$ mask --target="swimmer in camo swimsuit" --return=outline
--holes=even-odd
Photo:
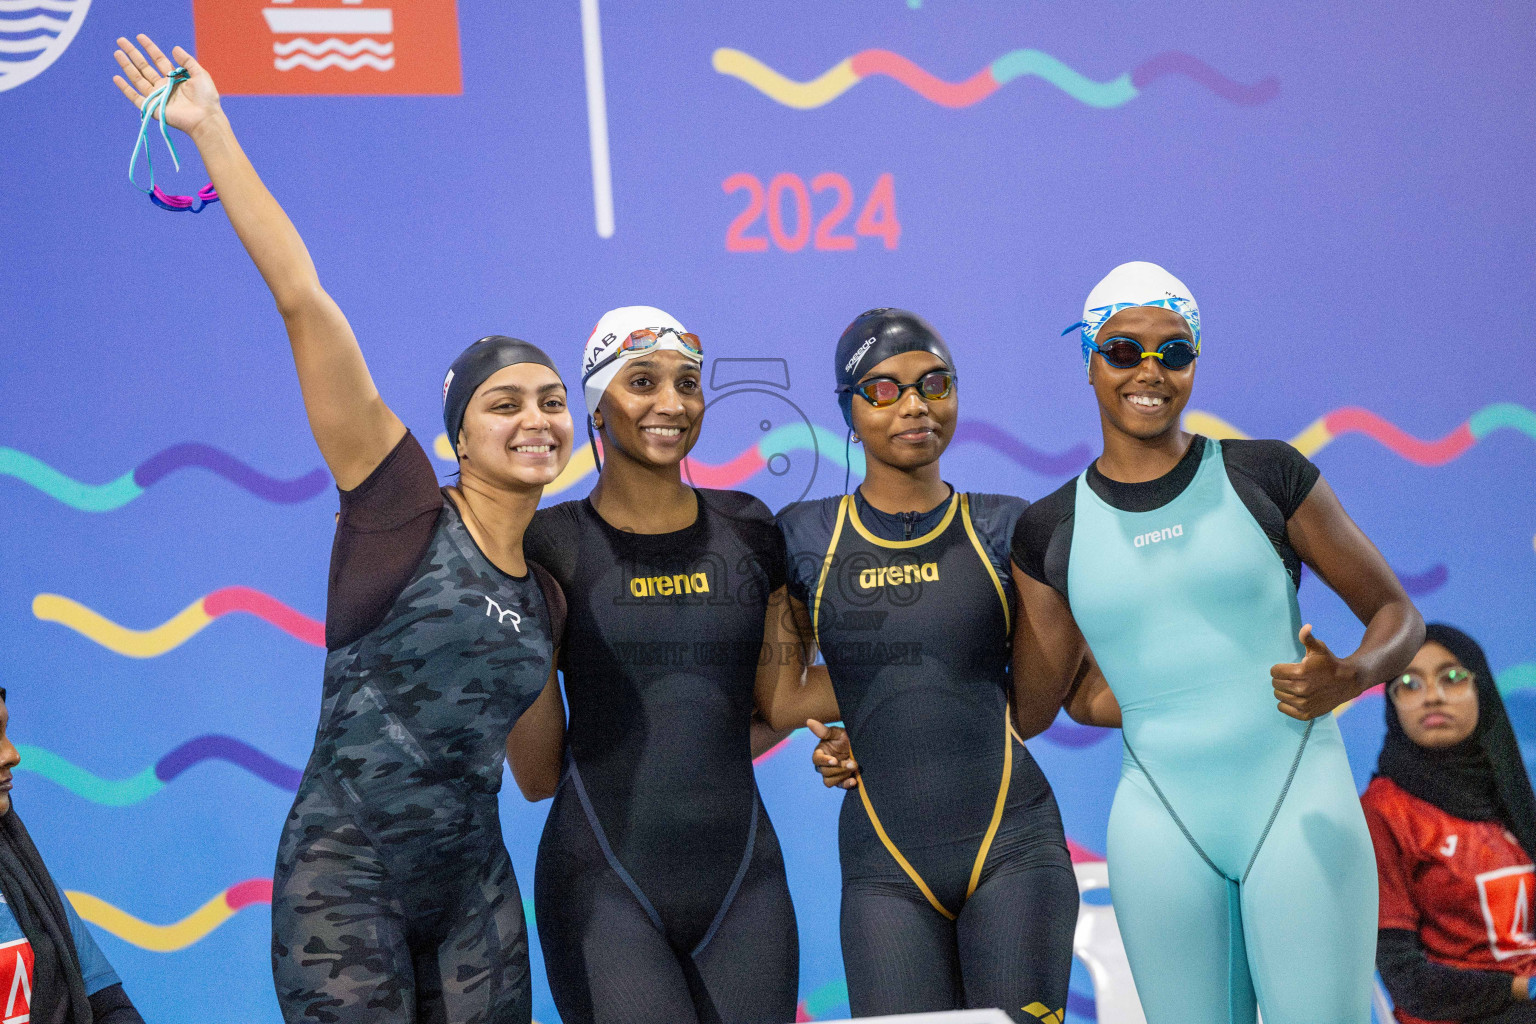
[[[323,288],[303,242],[238,145],[211,77],[184,49],[172,51],[191,75],[166,105],[167,122],[194,138],[235,231],[269,286],[286,326],[313,435],[341,493],[327,602],[325,683],[315,744],[281,837],[272,887],[272,963],[279,1004],[288,1024],[526,1024],[531,1018],[530,972],[522,901],[502,837],[497,800],[505,760],[531,800],[554,791],[563,717],[552,665],[564,609],[554,580],[523,557],[522,536],[543,490],[569,459],[572,431],[564,386],[549,357],[527,342],[499,336],[481,339],[456,358],[442,386],[444,427],[457,448],[458,485],[441,489],[425,452],[378,394],[348,320]],[[144,52],[120,38],[118,88],[138,106],[174,70],[171,61],[142,34]]]

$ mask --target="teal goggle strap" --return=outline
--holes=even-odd
[[[199,190],[196,196],[180,196],[167,194],[156,184],[151,150],[147,136],[151,120],[158,119],[163,140],[171,155],[175,169],[180,170],[179,157],[175,146],[167,130],[165,111],[172,95],[179,85],[190,78],[190,73],[183,67],[176,67],[169,76],[146,97],[141,109],[141,124],[129,168],[130,183],[148,196],[155,205],[172,212],[201,212],[208,204],[219,201],[218,194],[211,183]],[[140,185],[136,178],[136,162],[142,149],[149,169],[149,188]]]

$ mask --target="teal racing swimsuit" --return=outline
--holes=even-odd
[[[1130,485],[1107,480],[1093,468],[1024,513],[1014,538],[1014,557],[1021,569],[1064,596],[1122,710],[1125,756],[1108,828],[1108,858],[1115,913],[1149,1024],[1252,1024],[1258,1005],[1267,1024],[1362,1024],[1369,1019],[1377,903],[1374,855],[1337,726],[1331,714],[1305,724],[1279,712],[1273,693],[1270,666],[1302,660],[1296,587],[1300,565],[1283,528],[1319,476],[1315,468],[1289,446],[1269,441],[1214,441],[1197,436],[1177,467],[1160,480]]]

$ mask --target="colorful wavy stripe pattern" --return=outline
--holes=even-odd
[[[106,484],[85,484],[62,473],[33,456],[9,447],[0,447],[0,474],[14,477],[68,506],[85,512],[105,512],[117,509],[136,499],[157,482],[182,469],[199,468],[213,472],[263,500],[281,504],[297,503],[313,497],[325,489],[331,479],[325,470],[317,469],[294,479],[280,479],[263,474],[218,448],[198,443],[174,445],[158,453],[130,472]]]
[[[66,891],[66,895],[82,919],[135,946],[154,952],[169,953],[185,949],[207,937],[240,911],[248,907],[270,905],[273,897],[273,882],[267,878],[252,878],[228,887],[192,913],[172,924],[158,925],[142,920],[89,893],[78,891]],[[796,1021],[815,1021],[824,1015],[846,1009],[848,997],[845,979],[839,979],[817,987],[797,1007]],[[1069,995],[1069,1011],[1090,1020],[1096,1019],[1093,1000],[1072,991]],[[1074,861],[1081,859],[1103,859],[1068,840]],[[533,901],[525,898],[523,908],[528,928],[535,928]]]
[[[1536,689],[1536,662],[1528,662],[1515,665],[1496,674],[1496,680],[1501,693],[1508,694],[1527,689]]]
[[[1366,409],[1351,406],[1333,410],[1312,423],[1289,441],[1303,454],[1310,457],[1338,438],[1351,433],[1365,434],[1402,458],[1422,466],[1439,466],[1458,458],[1487,436],[1501,429],[1514,430],[1536,441],[1536,412],[1515,403],[1498,403],[1483,407],[1460,426],[1438,439],[1425,440],[1412,436],[1389,421]],[[1227,421],[1211,413],[1189,410],[1184,415],[1185,428],[1211,437],[1245,439],[1248,435]]]
[[[189,915],[169,925],[157,925],[144,921],[93,895],[82,891],[65,891],[81,918],[136,946],[156,952],[175,952],[201,941],[241,910],[254,905],[271,905],[274,886],[270,878],[256,877],[231,885]],[[817,988],[800,1005],[809,1015],[798,1019],[813,1019],[822,1012],[847,1002],[846,986],[841,980]],[[1068,838],[1068,851],[1073,862],[1104,861],[1103,856]],[[524,915],[530,929],[535,927],[533,899],[523,900]]]
[[[845,979],[839,979],[817,987],[798,1004],[796,1021],[815,1021],[836,1011],[845,1010],[848,1006],[848,993]]]
[[[46,748],[17,745],[23,759],[18,769],[36,774],[82,798],[99,805],[122,807],[139,803],[157,794],[169,783],[193,767],[206,761],[223,761],[234,765],[280,789],[296,793],[301,775],[300,769],[289,766],[245,742],[225,735],[209,734],[196,737],[180,745],[134,776],[122,779],[105,779],[77,766]]]
[[[1051,55],[1035,49],[1018,49],[1003,55],[968,79],[957,83],[940,79],[902,55],[887,50],[871,49],[852,55],[811,81],[794,81],[744,51],[721,47],[713,52],[712,65],[717,72],[740,79],[778,103],[797,109],[816,109],[836,99],[863,80],[876,75],[888,76],[932,103],[951,108],[967,107],[982,101],[1013,80],[1024,77],[1038,77],[1083,104],[1100,109],[1120,107],[1138,97],[1143,89],[1158,79],[1171,75],[1186,76],[1231,103],[1247,106],[1265,103],[1278,95],[1279,83],[1273,76],[1248,86],[1230,79],[1196,57],[1177,51],[1162,52],[1114,79],[1103,83],[1087,77]]]
[[[239,739],[220,735],[204,735],[184,743],[136,775],[122,779],[104,779],[45,748],[18,744],[23,760],[17,770],[39,775],[73,794],[98,805],[119,807],[134,805],[152,797],[183,772],[204,761],[221,760],[241,768],[283,790],[297,792],[301,769],[291,767]],[[1080,725],[1061,717],[1042,734],[1042,738],[1058,746],[1079,749],[1097,744],[1111,735],[1112,730]],[[786,752],[794,741],[809,732],[801,727],[757,757],[753,763],[762,765]],[[1532,683],[1536,686],[1536,665],[1532,665]]]
[[[185,468],[205,468],[268,502],[291,505],[321,494],[331,480],[323,468],[289,480],[265,475],[220,449],[196,442],[168,447],[127,474],[105,484],[80,483],[27,453],[0,445],[0,474],[15,477],[62,503],[82,511],[103,512],[120,508],[172,473]],[[1364,433],[1408,460],[1427,466],[1439,465],[1457,458],[1493,431],[1512,428],[1536,440],[1536,412],[1512,402],[1488,405],[1446,436],[1429,442],[1416,438],[1368,410],[1352,407],[1332,411],[1307,427],[1290,442],[1309,457],[1343,434]],[[763,468],[774,455],[815,449],[842,467],[842,436],[819,426],[795,424],[770,432],[755,447],[720,466],[690,461],[695,482],[702,486],[734,487]],[[955,441],[983,443],[1029,471],[1046,476],[1069,476],[1084,469],[1092,453],[1085,444],[1054,455],[1036,449],[996,426],[982,421],[970,421],[959,427]],[[1190,409],[1184,418],[1188,428],[1215,437],[1245,438],[1248,434],[1214,414]],[[583,445],[546,493],[554,495],[574,485],[595,468],[590,447]],[[438,435],[434,450],[441,459],[454,460],[444,435]],[[863,474],[862,452],[851,453],[852,471]]]
[[[243,586],[232,586],[215,591],[192,603],[171,619],[152,629],[137,630],[121,626],[78,602],[56,594],[39,594],[33,600],[32,611],[38,619],[60,623],[120,655],[138,658],[157,657],[179,646],[220,617],[236,612],[254,615],[298,639],[316,646],[324,647],[324,626],[322,622],[304,615],[263,592]]]
[[[728,462],[713,465],[693,458],[684,461],[685,476],[696,486],[715,488],[735,488],[766,467],[775,456],[789,456],[798,451],[814,452],[840,470],[844,467],[845,436],[824,427],[800,423],[779,427],[765,434],[761,440]],[[953,443],[976,443],[990,448],[1022,468],[1040,476],[1059,477],[1072,476],[1085,469],[1093,454],[1087,445],[1078,444],[1056,455],[1036,449],[996,425],[983,421],[969,421],[958,425]],[[545,490],[545,496],[558,494],[576,485],[596,468],[590,445],[583,445],[575,451],[565,470]],[[854,445],[848,449],[847,463],[853,475],[862,477],[864,470],[863,450]],[[442,460],[454,462],[454,453],[443,433],[434,440],[434,453]]]
[[[74,891],[65,892],[81,918],[136,946],[156,952],[176,952],[200,941],[244,908],[255,905],[271,905],[273,886],[270,878],[252,878],[228,887],[192,913],[173,924],[159,925],[146,922],[89,893]]]
[[[1437,564],[1422,573],[1414,574],[1397,573],[1399,580],[1408,594],[1414,597],[1424,596],[1443,587],[1449,578],[1448,568],[1443,564]]]

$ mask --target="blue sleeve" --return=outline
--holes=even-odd
[[[60,889],[60,896],[65,908],[76,949],[86,992],[88,996],[114,985],[120,985],[121,981],[64,892]]]
[[[790,595],[809,606],[813,597],[830,541],[839,498],[800,502],[787,507],[778,514],[776,521],[784,540],[787,569],[786,582]]]

